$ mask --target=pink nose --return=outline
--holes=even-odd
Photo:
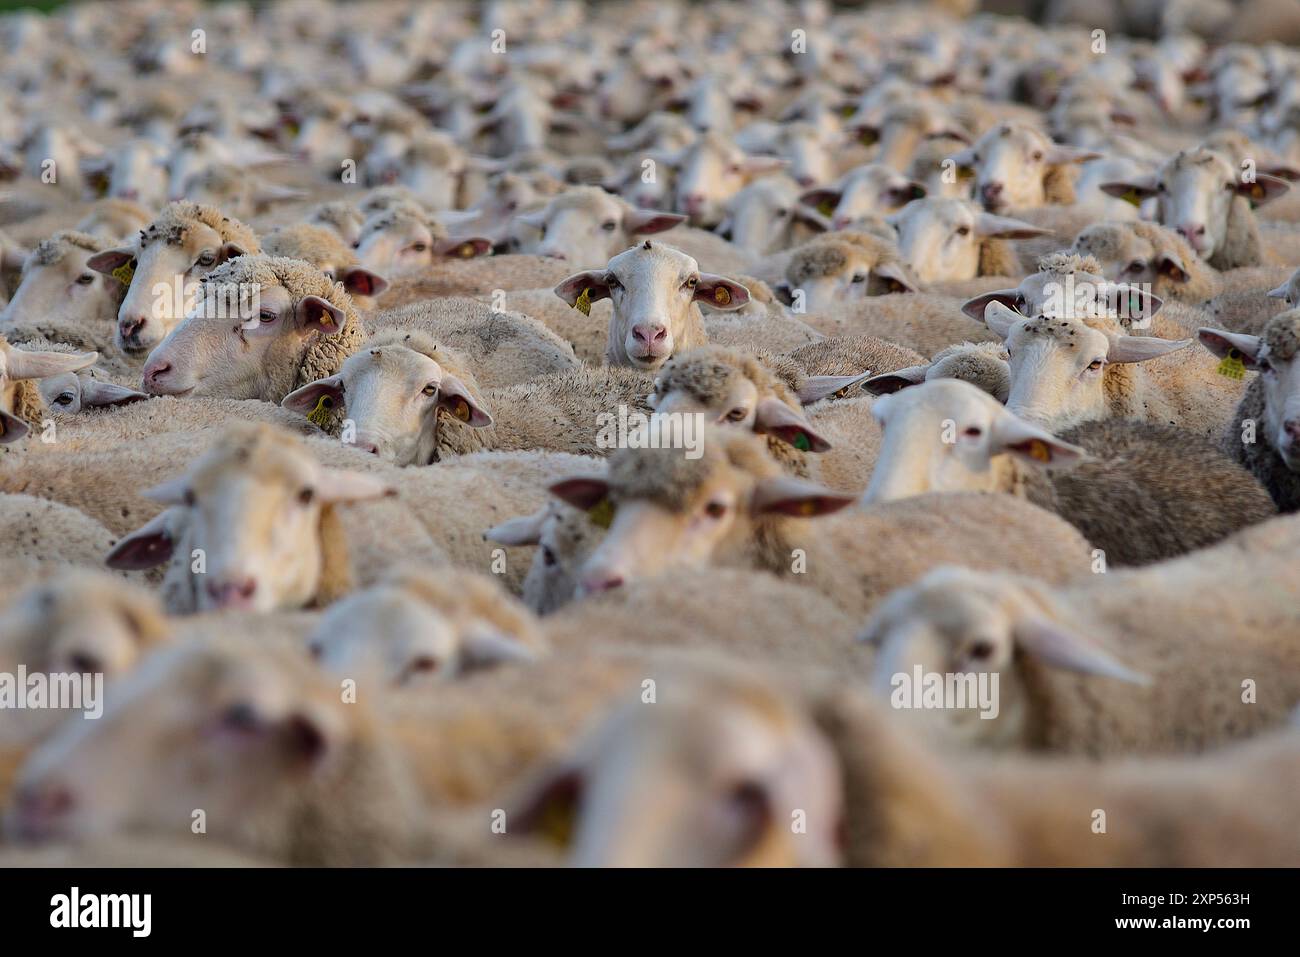
[[[139,197],[139,193],[137,189],[133,188],[124,188],[117,193],[121,198],[129,200],[137,200]]]
[[[585,576],[582,580],[582,587],[585,592],[592,594],[620,587],[624,584],[624,578],[615,572],[597,571]]]
[[[160,394],[157,390],[163,386],[166,375],[171,371],[172,367],[169,362],[153,359],[146,364],[142,374],[142,383],[146,391],[156,394]]]
[[[693,193],[683,197],[682,202],[685,211],[689,214],[695,214],[701,212],[704,206],[705,200],[703,194]]]
[[[42,785],[27,786],[20,789],[14,800],[14,818],[18,835],[21,839],[38,840],[50,837],[57,833],[59,822],[75,808],[76,801],[70,788],[60,782],[50,782]]]
[[[993,203],[999,200],[1003,191],[1003,185],[999,182],[990,182],[983,185],[980,190],[982,199],[986,203]]]
[[[648,345],[665,339],[667,332],[666,327],[660,324],[655,324],[651,325],[635,325],[632,330],[633,338]]]
[[[146,327],[148,320],[146,316],[140,315],[124,317],[119,323],[119,332],[123,340],[128,340],[136,336]]]
[[[238,580],[225,582],[210,582],[207,586],[207,590],[215,605],[220,608],[232,608],[247,607],[256,590],[256,581],[250,577]]]
[[[1199,248],[1206,234],[1206,228],[1204,224],[1194,223],[1187,223],[1177,227],[1176,232],[1181,235],[1195,248]]]

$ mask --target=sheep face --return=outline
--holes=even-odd
[[[204,223],[192,221],[178,235],[154,236],[145,230],[134,244],[106,251],[90,257],[87,265],[119,281],[111,274],[125,265],[133,268],[125,295],[118,310],[115,344],[127,354],[143,354],[156,347],[196,303],[201,279],[227,260],[244,254],[246,250],[231,242],[224,242],[216,230]]]
[[[1029,127],[1015,124],[1003,124],[985,133],[970,149],[961,152],[954,157],[958,165],[973,168],[976,172],[976,195],[985,208],[992,212],[1010,208],[1033,208],[1043,206],[1048,200],[1044,182],[1054,166],[1082,162],[1101,154],[1055,145],[1042,133]]]
[[[574,508],[558,500],[549,502],[533,514],[510,519],[485,532],[485,539],[494,543],[512,546],[537,545],[523,584],[522,597],[525,606],[539,615],[549,614],[566,604],[574,597],[581,568],[587,557],[603,535],[603,529],[593,522],[587,511]]]
[[[921,723],[952,742],[1000,749],[1023,746],[1030,729],[1027,725],[1028,702],[1024,681],[1025,658],[1035,659],[1033,664],[1142,684],[1148,679],[1123,665],[1112,655],[1062,622],[1047,596],[1003,574],[948,567],[933,570],[914,584],[895,591],[876,609],[859,637],[877,649],[872,680],[877,692],[892,703],[904,719]],[[964,708],[959,701],[945,701],[942,708],[908,707],[900,694],[902,679],[912,681],[918,667],[923,674],[975,678],[993,693],[982,703],[977,694],[967,694]]]
[[[980,262],[985,241],[1024,239],[1043,234],[1047,231],[1024,222],[982,212],[966,201],[947,199],[921,199],[912,202],[888,219],[898,230],[900,254],[922,282],[971,279],[980,274]]]
[[[98,353],[39,352],[16,349],[0,338],[0,444],[15,442],[23,438],[29,430],[28,424],[13,414],[17,407],[17,395],[21,380],[37,380],[66,373],[74,372],[92,365],[98,358]]]
[[[332,229],[348,247],[355,248],[359,241],[364,218],[360,210],[350,204],[344,203],[327,203],[317,208],[305,222],[310,225],[317,225]]]
[[[20,771],[13,808],[6,818],[6,832],[14,839],[30,841],[81,839],[114,832],[190,833],[193,808],[204,808],[211,838],[238,847],[279,834],[287,841],[294,793],[347,763],[351,727],[361,721],[307,662],[282,654],[273,668],[229,647],[186,643],[159,650],[124,680],[101,720],[67,722],[29,758]]]
[[[1263,434],[1262,438],[1275,448],[1289,470],[1300,473],[1300,337],[1296,311],[1292,310],[1271,319],[1261,337],[1206,328],[1199,329],[1200,342],[1220,357],[1235,356],[1250,370],[1257,370],[1264,399],[1264,421],[1258,424]]]
[[[151,489],[147,496],[170,507],[174,519],[162,528],[156,521],[121,540],[106,560],[111,568],[141,568],[172,560],[193,573],[194,602],[198,611],[226,608],[243,608],[261,612],[304,607],[315,597],[324,578],[345,579],[349,569],[326,567],[329,562],[344,563],[334,505],[380,497],[390,492],[385,484],[371,476],[323,468],[286,435],[267,428],[234,430],[196,462],[188,474]],[[202,571],[195,571],[193,555],[203,555]],[[184,528],[178,535],[167,528]]]
[[[988,308],[995,318],[987,324],[1003,337],[1010,355],[1011,387],[1006,409],[1020,417],[1051,431],[1061,431],[1079,423],[1106,417],[1108,412],[1105,382],[1107,364],[1147,361],[1188,346],[1192,340],[1177,341],[1104,332],[1078,319],[1039,317],[1027,320],[996,303]]]
[[[296,302],[287,287],[262,283],[256,296],[240,296],[234,283],[203,284],[198,303],[167,339],[151,352],[143,370],[143,390],[155,395],[210,395],[234,398],[262,398],[272,388],[271,369],[294,368],[307,339],[318,335],[339,335],[348,320],[342,309],[317,296],[306,296]]]
[[[330,606],[308,643],[311,652],[326,670],[383,688],[427,686],[451,680],[475,670],[510,660],[527,660],[533,657],[531,650],[513,636],[505,635],[484,620],[456,621],[398,586],[386,584],[355,593]]]
[[[1059,467],[1079,459],[1083,452],[1007,411],[997,400],[969,383],[953,379],[936,379],[880,398],[873,404],[872,414],[881,424],[884,437],[864,499],[867,503],[893,500],[931,492],[1009,491],[1008,455],[1032,465]]]
[[[685,221],[686,216],[654,210],[634,209],[621,199],[596,188],[586,188],[572,191],[555,198],[540,212],[519,216],[517,220],[540,230],[541,237],[535,251],[539,255],[565,260],[580,269],[596,269],[635,242],[637,236],[661,232]]]
[[[166,158],[166,150],[159,143],[144,139],[137,139],[118,146],[109,154],[107,171],[108,185],[107,196],[138,202],[152,208],[161,207],[167,200],[166,179],[161,174]]]
[[[606,357],[612,365],[626,365],[649,371],[659,368],[678,349],[704,344],[704,335],[696,301],[709,302],[715,309],[738,310],[750,300],[747,288],[729,279],[699,272],[696,261],[678,250],[648,241],[611,259],[604,271],[580,273],[563,281],[554,291],[572,306],[585,294],[591,303],[609,297],[613,303]]]
[[[117,278],[96,271],[87,265],[95,251],[55,238],[42,243],[28,259],[21,282],[0,316],[0,324],[43,321],[48,319],[107,329],[116,319],[122,288]]]
[[[433,228],[421,215],[388,215],[374,218],[364,226],[357,248],[357,258],[370,272],[387,277],[409,276],[427,272],[436,263],[446,259],[471,258],[487,253],[491,248],[491,242],[482,238],[455,239],[447,237],[442,230]]]
[[[571,863],[578,866],[834,866],[840,860],[835,834],[841,819],[841,775],[832,749],[805,718],[781,698],[757,685],[738,687],[696,678],[661,708],[620,708],[584,739],[571,756],[530,780],[511,816],[526,833],[538,833],[549,821],[572,820],[572,833],[556,836],[568,842]],[[792,837],[789,823],[797,809],[805,813],[808,831]]]
[[[463,381],[442,368],[433,358],[397,344],[368,348],[349,357],[338,374],[311,383],[287,395],[281,405],[303,415],[310,415],[324,398],[332,408],[346,408],[347,417],[355,424],[355,445],[397,465],[424,465],[436,460],[438,414],[440,409],[476,428],[493,424],[482,403]]]
[[[62,373],[39,380],[38,387],[45,405],[50,411],[68,414],[76,414],[86,409],[122,405],[150,398],[147,394],[123,387],[110,382],[93,378],[86,370],[79,373]]]
[[[772,157],[750,157],[729,141],[719,136],[705,134],[672,162],[679,171],[675,186],[676,208],[687,215],[692,225],[709,228],[717,225],[724,217],[724,203],[759,175],[784,169],[786,160]]]
[[[744,188],[726,203],[727,216],[717,230],[739,248],[755,256],[761,256],[784,249],[796,240],[799,226],[816,231],[826,229],[827,221],[818,212],[802,202],[793,183],[784,177],[767,177]]]
[[[828,204],[832,206],[831,229],[848,229],[852,224],[867,217],[880,216],[898,209],[907,203],[925,195],[925,189],[889,167],[879,164],[868,164],[857,168],[845,175],[838,187],[814,189],[803,194],[802,201],[816,208]]]
[[[877,251],[865,249],[854,243],[835,241],[831,236],[824,243],[818,239],[814,252],[812,243],[804,246],[802,253],[797,252],[788,265],[786,285],[793,296],[802,291],[805,311],[812,313],[826,312],[845,302],[859,301],[871,296],[914,289],[914,280],[907,275],[900,262],[882,259]]]

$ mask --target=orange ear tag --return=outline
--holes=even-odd
[[[732,298],[729,290],[724,287],[720,286],[715,289],[713,297],[716,303],[722,305],[729,304]]]

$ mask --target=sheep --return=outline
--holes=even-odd
[[[111,242],[82,232],[64,230],[37,245],[24,264],[21,280],[0,315],[0,330],[32,322],[51,321],[111,330],[127,288],[117,278],[94,271],[87,264],[90,258],[109,247]]]
[[[319,225],[333,230],[348,247],[354,248],[359,241],[365,218],[357,206],[347,200],[334,200],[321,203],[312,209],[304,221],[304,225]]]
[[[723,204],[745,186],[764,174],[780,171],[786,167],[787,161],[769,156],[748,156],[724,135],[715,130],[701,134],[694,142],[671,156],[663,157],[663,164],[678,170],[674,187],[675,206],[688,216],[691,225],[704,228],[716,227],[725,216]]]
[[[154,593],[120,578],[78,567],[36,585],[17,595],[0,613],[0,661],[11,675],[20,665],[30,672],[103,675],[108,682],[116,682],[147,652],[170,637],[170,630]],[[45,734],[66,716],[54,709],[27,711],[10,719],[1,736],[6,745],[29,744]]]
[[[535,771],[514,797],[511,817],[525,823],[525,836],[545,834],[562,842],[569,864],[584,866],[1119,866],[1290,865],[1300,850],[1293,836],[1289,795],[1295,785],[1297,737],[1293,729],[1205,758],[1146,759],[1098,764],[1077,759],[945,758],[862,695],[827,682],[808,686],[749,670],[712,668],[679,675],[674,698],[652,709],[624,703],[553,762]],[[1240,809],[1262,802],[1277,812],[1264,830]],[[1102,841],[1090,825],[1096,808],[1107,809],[1109,827]],[[795,840],[785,822],[798,810],[807,826]],[[698,823],[717,819],[732,823],[726,832]]]
[[[1280,517],[1207,549],[1154,565],[1098,575],[1055,587],[1013,573],[940,568],[883,600],[861,635],[876,648],[875,675],[883,691],[898,673],[1001,673],[998,715],[985,719],[970,707],[906,712],[951,740],[984,747],[1060,751],[1106,757],[1122,754],[1197,751],[1282,724],[1300,697],[1300,664],[1287,640],[1297,625],[1296,574],[1286,555],[1296,547],[1297,522],[1293,517]],[[1264,694],[1242,693],[1258,682]]]
[[[153,218],[153,214],[149,210],[132,200],[123,198],[106,198],[95,203],[90,212],[81,220],[74,225],[73,230],[111,240],[120,240],[147,227]]]
[[[333,230],[327,227],[308,224],[299,225],[278,229],[266,236],[263,242],[263,253],[268,256],[302,260],[309,262],[325,273],[328,278],[341,283],[359,310],[369,312],[374,308],[375,298],[381,296],[390,284],[386,279],[361,266],[353,249]]]
[[[647,241],[611,259],[604,270],[578,272],[557,285],[554,293],[571,306],[588,315],[591,303],[609,298],[614,308],[608,328],[606,362],[651,371],[660,367],[676,351],[707,343],[698,302],[709,302],[723,311],[741,308],[750,299],[747,288],[725,277],[700,272],[694,259],[671,247]]]
[[[41,427],[45,416],[45,405],[36,381],[85,368],[96,362],[99,354],[55,351],[28,351],[14,348],[0,335],[0,445],[21,441],[33,427]]]
[[[686,216],[669,212],[633,208],[628,202],[597,187],[587,186],[570,189],[552,198],[543,209],[517,216],[515,221],[540,232],[541,238],[534,248],[525,250],[546,257],[563,260],[572,269],[597,269],[619,253],[637,242],[637,236],[658,233],[671,229],[686,220]]]
[[[700,303],[706,334],[711,343],[747,349],[755,342],[762,342],[765,349],[776,352],[785,352],[818,342],[824,338],[821,334],[789,312],[767,283],[752,276],[738,273],[734,279],[749,292],[749,301],[739,309],[719,312],[707,301]]]
[[[1149,222],[1101,222],[1087,228],[1074,238],[1073,252],[1096,258],[1106,278],[1116,281],[1145,284],[1161,299],[1197,303],[1214,298],[1222,291],[1219,276],[1202,261],[1182,237],[1168,228]]]
[[[893,370],[924,361],[923,357],[916,351],[872,335],[846,335],[828,337],[781,353],[809,376],[821,377],[832,376],[857,376],[868,371],[875,373]]]
[[[327,604],[352,588],[354,574],[375,577],[377,570],[410,547],[437,562],[442,555],[419,530],[387,528],[377,542],[373,527],[367,530],[368,542],[362,541],[362,525],[403,511],[371,505],[345,522],[339,515],[339,506],[390,496],[394,491],[382,479],[362,473],[321,467],[299,440],[270,426],[243,423],[232,426],[204,451],[185,474],[168,479],[145,494],[168,510],[116,544],[105,560],[109,567],[128,569],[168,564],[169,611],[180,613],[228,608],[246,608],[263,611]],[[201,568],[192,563],[195,548],[205,556]],[[361,552],[354,562],[349,552]]]
[[[882,502],[930,492],[978,491],[1016,494],[1059,514],[1104,553],[1107,565],[1129,565],[1150,563],[1212,545],[1241,528],[1267,519],[1276,512],[1267,494],[1246,470],[1229,460],[1212,442],[1163,425],[1110,419],[1087,423],[1056,436],[1019,418],[995,399],[966,382],[938,379],[882,398],[872,408],[885,436],[863,501]]]
[[[578,595],[607,590],[666,569],[710,565],[763,569],[783,577],[792,574],[852,614],[864,614],[886,590],[953,556],[976,567],[1028,567],[1046,580],[1064,580],[1082,569],[1090,547],[1073,529],[1049,513],[1007,497],[961,496],[924,497],[873,507],[803,529],[794,518],[827,514],[854,503],[854,496],[785,475],[758,437],[734,430],[707,429],[699,458],[687,458],[679,448],[626,449],[610,457],[607,475],[575,475],[551,486],[551,493],[577,508],[614,507],[610,532],[582,566]],[[991,540],[986,532],[993,508],[1016,533]],[[865,542],[875,543],[869,553],[863,552]]]
[[[726,216],[717,229],[718,233],[752,257],[765,256],[799,243],[829,227],[828,219],[801,199],[798,185],[789,177],[770,176],[759,180],[743,188],[725,203]],[[680,242],[675,235],[666,238],[670,242]]]
[[[1009,209],[1026,210],[1047,205],[1067,206],[1076,202],[1073,169],[1077,164],[1100,157],[1099,153],[1055,144],[1041,131],[1023,123],[1007,122],[987,130],[974,144],[951,157],[957,165],[975,170],[975,195],[988,211],[998,213]]]
[[[1290,310],[1270,320],[1259,336],[1202,328],[1198,334],[1201,343],[1231,368],[1235,360],[1240,370],[1251,369],[1260,371],[1243,395],[1232,422],[1223,435],[1223,445],[1228,454],[1258,478],[1282,512],[1293,512],[1300,509],[1300,362],[1295,361],[1300,349],[1300,311]]]
[[[1103,184],[1102,189],[1109,194],[1122,197],[1131,195],[1139,200],[1156,196],[1158,221],[1183,236],[1196,254],[1214,268],[1224,270],[1261,264],[1264,260],[1259,228],[1251,206],[1260,206],[1286,193],[1290,187],[1286,181],[1265,173],[1256,173],[1251,182],[1237,176],[1238,171],[1222,153],[1202,147],[1179,152],[1165,162],[1156,173],[1144,178]]]
[[[228,260],[261,252],[252,229],[212,207],[194,203],[176,202],[166,206],[132,243],[99,252],[86,261],[89,268],[119,280],[127,289],[117,315],[118,323],[115,342],[122,351],[133,354],[147,353],[158,344],[184,316],[200,280]]]
[[[838,232],[815,239],[794,250],[785,269],[785,281],[792,295],[810,314],[824,312],[843,303],[894,292],[908,292],[917,289],[917,281],[909,274],[894,244],[868,234]]]
[[[1048,231],[1031,224],[983,212],[966,199],[916,199],[886,219],[898,229],[898,254],[922,283],[999,275],[1020,276],[1020,261],[1009,245],[1010,241],[1042,235]]]
[[[7,588],[19,589],[25,581],[35,581],[54,571],[97,567],[102,555],[114,542],[113,533],[89,514],[69,505],[26,494],[6,493],[0,494],[0,535]]]
[[[829,219],[830,228],[837,231],[851,228],[854,223],[868,216],[881,216],[896,211],[913,200],[926,196],[926,188],[908,179],[889,166],[877,162],[856,167],[845,174],[832,186],[815,188],[804,193],[800,201]]]
[[[492,248],[492,242],[482,237],[452,237],[445,226],[432,217],[422,208],[409,203],[400,203],[369,217],[363,226],[356,247],[357,259],[368,269],[391,280],[426,272],[445,259],[456,257],[468,259],[487,254]]]
[[[1007,409],[1035,424],[1058,432],[1083,422],[1110,417],[1133,418],[1176,425],[1200,436],[1218,436],[1229,420],[1242,389],[1235,381],[1218,373],[1216,365],[1196,352],[1178,354],[1193,341],[1128,335],[1118,320],[1103,316],[1084,319],[1044,316],[1029,319],[993,300],[986,308],[986,323],[1006,342],[1010,355],[1011,388]]]
[[[828,313],[811,313],[800,316],[812,327],[831,338],[867,335],[893,343],[922,355],[932,355],[960,342],[997,342],[997,334],[962,313],[962,301],[952,297],[925,293],[908,294],[871,296]]]
[[[501,292],[505,292],[507,301],[520,291],[548,289],[571,272],[571,268],[563,262],[530,255],[494,255],[489,257],[448,257],[430,269],[409,275],[393,283],[377,301],[378,309],[390,309],[418,301],[447,296],[469,296],[483,298],[508,308],[508,303],[497,303]]]
[[[1005,405],[1010,393],[1009,355],[1003,345],[997,342],[970,343],[964,341],[937,352],[928,363],[905,367],[867,379],[861,387],[874,395],[886,395],[908,386],[937,379],[950,378],[968,382]]]
[[[369,687],[418,688],[464,678],[467,674],[506,663],[531,661],[545,650],[545,640],[533,616],[499,585],[483,575],[443,569],[435,573],[413,571],[401,572],[335,603],[323,614],[307,644],[311,652],[326,670],[358,680],[367,692]]]

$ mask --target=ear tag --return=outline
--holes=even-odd
[[[571,841],[574,824],[574,809],[572,801],[551,800],[543,808],[539,816],[538,830],[545,840],[561,848],[568,847]]]
[[[475,245],[471,242],[464,242],[458,248],[458,253],[463,258],[473,258],[476,252]]]
[[[595,526],[606,529],[610,528],[615,513],[615,509],[612,501],[607,497],[587,511],[589,521]]]
[[[1238,381],[1243,378],[1245,371],[1245,366],[1237,349],[1233,348],[1228,353],[1221,361],[1217,368],[1219,374]]]
[[[965,180],[974,178],[976,174],[975,170],[967,166],[957,166],[957,176],[959,180]]]
[[[332,397],[328,395],[322,395],[315,407],[308,415],[308,419],[320,427],[324,428],[328,423],[329,417],[334,405],[334,401]]]
[[[574,307],[587,316],[590,316],[591,308],[591,288],[585,288],[574,304]]]
[[[1135,207],[1140,207],[1142,201],[1136,189],[1128,189],[1120,198],[1124,201],[1129,203]]]
[[[722,286],[717,286],[714,291],[713,297],[716,303],[720,305],[730,304],[732,298],[729,290]]]
[[[122,285],[127,286],[131,284],[134,274],[135,268],[131,261],[129,261],[111,271],[111,275],[119,281]]]
[[[1265,191],[1262,185],[1257,182],[1252,185],[1251,192],[1252,198],[1257,200],[1262,199],[1265,195]]]
[[[817,512],[817,503],[813,500],[809,499],[798,503],[797,508],[798,515],[806,516],[814,516]]]
[[[811,449],[811,443],[806,433],[802,431],[796,432],[792,443],[793,447],[801,451],[806,452]]]
[[[462,422],[468,422],[471,416],[470,408],[468,402],[462,398],[458,398],[454,411],[454,416]]]
[[[828,198],[817,205],[817,209],[820,214],[828,217],[832,215],[835,207]]]
[[[1044,441],[1037,439],[1032,439],[1028,445],[1028,453],[1035,460],[1043,462],[1051,462],[1051,455],[1049,447]]]
[[[858,139],[860,145],[867,146],[873,146],[878,140],[878,134],[873,130],[864,130],[860,132]]]
[[[843,118],[848,118],[852,116],[856,113],[856,106],[852,105],[845,105],[839,109],[839,115]]]

